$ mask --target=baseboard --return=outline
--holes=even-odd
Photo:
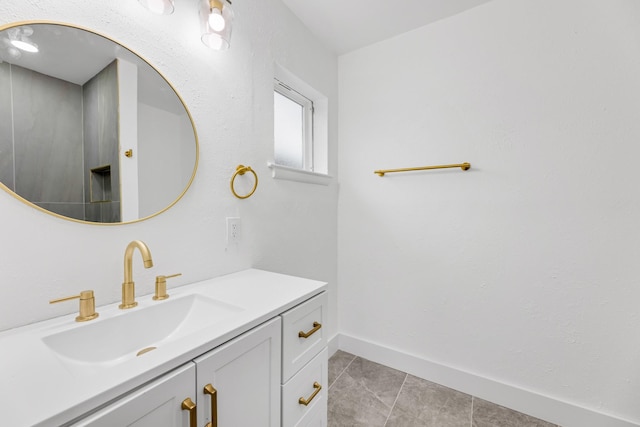
[[[329,358],[335,354],[339,349],[339,335],[335,334],[332,338],[328,339],[328,345],[327,343],[328,351],[328,356]]]
[[[595,411],[517,387],[486,378],[398,351],[381,345],[344,334],[338,334],[329,341],[330,355],[333,347],[410,374],[448,387],[547,421],[565,427],[638,427],[640,424],[618,418],[614,416]]]

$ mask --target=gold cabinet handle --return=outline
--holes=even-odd
[[[217,427],[217,391],[211,384],[207,384],[204,388],[203,393],[211,396],[211,422],[207,423],[205,427]]]
[[[313,329],[307,332],[300,331],[298,336],[301,338],[305,338],[305,339],[309,337],[319,330],[322,326],[319,322],[313,322]]]
[[[316,396],[320,391],[322,387],[318,382],[314,382],[313,386],[315,390],[311,395],[310,397],[306,399],[302,397],[299,398],[299,404],[303,405],[308,406],[311,402]]]
[[[192,427],[197,427],[197,418],[196,405],[190,398],[186,398],[182,403],[181,408],[183,410],[188,410],[189,412],[189,419],[190,421],[189,426]]]

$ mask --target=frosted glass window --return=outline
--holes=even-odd
[[[274,82],[274,159],[276,165],[284,166],[307,171],[314,171],[314,102],[299,91],[282,82],[276,78]]]
[[[274,94],[274,159],[276,164],[300,169],[304,169],[304,107],[298,103],[281,94],[276,91]]]

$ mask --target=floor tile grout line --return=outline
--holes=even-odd
[[[350,362],[349,362],[345,368],[341,370],[341,371],[334,381],[330,384],[328,389],[330,390],[333,386],[347,369],[353,362],[358,356],[355,356],[354,354],[354,356]]]
[[[389,413],[386,419],[383,427],[387,427],[386,426],[400,395],[408,377],[408,373],[405,373],[405,377],[401,386],[391,407],[389,411]]]
[[[473,420],[474,406],[475,396],[471,395],[471,404],[470,423],[470,427],[473,427]]]

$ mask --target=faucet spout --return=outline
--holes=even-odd
[[[143,242],[139,240],[134,240],[127,245],[124,256],[124,281],[122,285],[122,302],[119,306],[120,309],[124,309],[133,308],[139,304],[135,301],[135,284],[132,277],[133,276],[132,269],[133,271],[132,262],[134,250],[137,248],[141,254],[145,268],[149,268],[153,266],[153,260],[148,246]]]

